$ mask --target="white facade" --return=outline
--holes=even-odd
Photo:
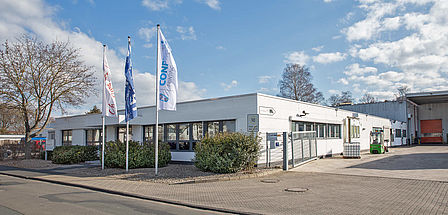
[[[306,103],[258,93],[250,94],[177,103],[177,111],[159,111],[159,124],[177,124],[176,129],[180,129],[180,125],[190,125],[187,133],[193,133],[193,124],[202,125],[201,129],[205,130],[211,127],[207,123],[216,123],[222,132],[225,123],[230,122],[231,131],[242,132],[247,132],[247,126],[248,114],[259,114],[259,136],[264,137],[266,132],[288,132],[292,130],[296,122],[312,124],[317,127],[330,125],[341,128],[339,137],[329,138],[325,136],[317,140],[318,156],[342,153],[344,141],[360,142],[362,151],[369,149],[370,137],[370,132],[373,128],[406,130],[406,123],[330,107]],[[101,114],[96,114],[84,115],[58,118],[50,126],[55,134],[55,146],[62,146],[64,130],[67,139],[71,133],[71,145],[86,145],[88,137],[87,130],[101,128]],[[132,139],[141,142],[145,139],[145,126],[155,125],[155,110],[154,106],[138,108],[138,117],[129,122],[132,129]],[[184,148],[186,143],[180,141],[180,134],[176,134],[178,147],[172,151],[172,160],[181,161],[191,161],[194,157],[192,146],[187,150],[181,151],[180,143]],[[118,127],[126,126],[124,121],[116,118],[106,118],[106,137],[108,141],[117,139]],[[359,137],[349,138],[348,133],[348,124],[359,127]],[[396,138],[392,145],[400,145],[405,143]],[[258,163],[264,163],[265,156],[262,152]],[[265,146],[265,139],[260,143],[263,150]],[[123,114],[123,110],[118,113]]]

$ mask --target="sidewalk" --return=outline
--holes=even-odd
[[[244,214],[379,214],[383,213],[388,214],[394,213],[403,214],[441,214],[448,213],[448,183],[430,181],[338,175],[321,173],[283,172],[265,177],[227,181],[221,181],[206,183],[172,185],[166,184],[115,179],[104,177],[79,177],[61,174],[52,174],[41,171],[22,169],[0,166],[0,174],[5,174],[31,178],[37,180],[86,188],[93,190],[153,200],[205,209],[211,209],[217,211]],[[286,192],[285,188],[305,188],[306,192]],[[378,208],[378,199],[384,199],[384,207]]]

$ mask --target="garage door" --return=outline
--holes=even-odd
[[[420,123],[422,137],[421,138],[421,143],[442,143],[443,140],[442,135],[442,122],[441,118],[436,120],[421,120]]]

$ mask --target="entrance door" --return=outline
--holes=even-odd
[[[442,131],[442,122],[441,118],[436,120],[422,120],[420,121],[421,133],[422,137],[421,138],[421,143],[441,143],[443,142]]]

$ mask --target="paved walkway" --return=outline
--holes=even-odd
[[[427,146],[404,147],[398,148],[392,148],[389,153],[383,154],[363,154],[361,159],[344,159],[340,157],[327,159],[321,159],[293,169],[290,171],[301,172],[312,172],[342,174],[350,175],[371,176],[410,179],[444,181],[448,182],[448,145],[429,145]]]
[[[273,214],[448,214],[448,183],[442,180],[420,180],[396,178],[359,175],[348,175],[319,172],[291,171],[260,178],[193,184],[170,185],[146,182],[120,180],[101,177],[79,177],[64,175],[55,175],[19,170],[0,168],[0,173],[15,174],[25,176],[29,173],[37,179],[63,182],[81,186],[107,190],[176,203],[214,208],[227,209],[240,213]],[[322,162],[339,162],[339,159],[322,159],[299,168],[304,169]],[[393,152],[381,159],[386,159],[401,151],[413,152],[411,147],[401,149],[393,149]],[[305,188],[306,192],[286,192],[285,188]],[[367,162],[377,161],[381,158],[365,156]],[[436,150],[433,154],[438,154],[441,150]],[[364,164],[358,161],[357,165]],[[355,167],[362,170],[366,168]],[[350,168],[354,165],[346,165]],[[393,172],[397,170],[387,170]]]

